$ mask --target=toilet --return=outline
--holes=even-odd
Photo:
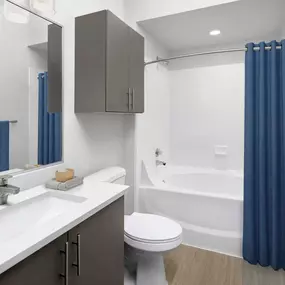
[[[124,238],[127,249],[128,249],[125,254],[131,255],[133,260],[135,260],[136,270],[135,280],[131,281],[128,272],[124,274],[129,276],[127,282],[125,278],[125,284],[150,285],[167,285],[163,258],[163,254],[178,247],[182,242],[182,229],[180,225],[170,219],[157,215],[137,213],[136,212],[129,216],[125,215],[125,234]],[[110,168],[104,169],[92,175],[98,182],[106,182],[125,185],[126,170],[119,167],[112,167]]]

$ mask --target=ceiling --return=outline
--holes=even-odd
[[[172,53],[193,50],[197,51],[204,50],[215,47],[227,47],[231,46],[242,47],[246,42],[265,40],[280,39],[283,26],[285,32],[285,23],[283,13],[285,7],[284,0],[241,0],[236,2],[211,7],[148,20],[137,23],[144,29],[166,49]],[[221,30],[221,35],[214,37],[209,35],[209,32],[215,29]]]

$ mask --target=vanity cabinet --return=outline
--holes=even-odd
[[[144,38],[125,23],[108,10],[102,11],[76,18],[75,23],[75,113],[101,112],[134,113],[144,113]]]
[[[32,255],[9,270],[0,275],[0,285],[25,285],[23,284],[32,285],[63,285],[62,279],[59,274],[65,274],[65,255],[61,252],[65,251],[65,245],[67,241],[67,233],[56,240],[52,242],[37,252]]]
[[[70,244],[72,247],[70,254],[72,258],[70,261],[73,267],[70,271],[70,280],[69,285],[102,285],[123,285],[124,283],[124,206],[122,200],[115,203],[72,230],[70,231],[69,236]]]
[[[24,284],[33,285],[124,285],[124,199],[121,198],[102,210],[62,236],[35,253],[12,268],[0,275],[0,285],[22,285]]]

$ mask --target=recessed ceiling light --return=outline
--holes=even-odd
[[[216,36],[221,34],[221,31],[219,30],[212,30],[210,33],[211,36]]]

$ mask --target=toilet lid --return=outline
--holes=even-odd
[[[137,240],[152,242],[163,242],[171,240],[174,240],[178,238],[182,235],[182,230],[181,226],[177,223],[167,218],[155,215],[135,213],[130,216],[125,216],[125,234],[130,237]]]

